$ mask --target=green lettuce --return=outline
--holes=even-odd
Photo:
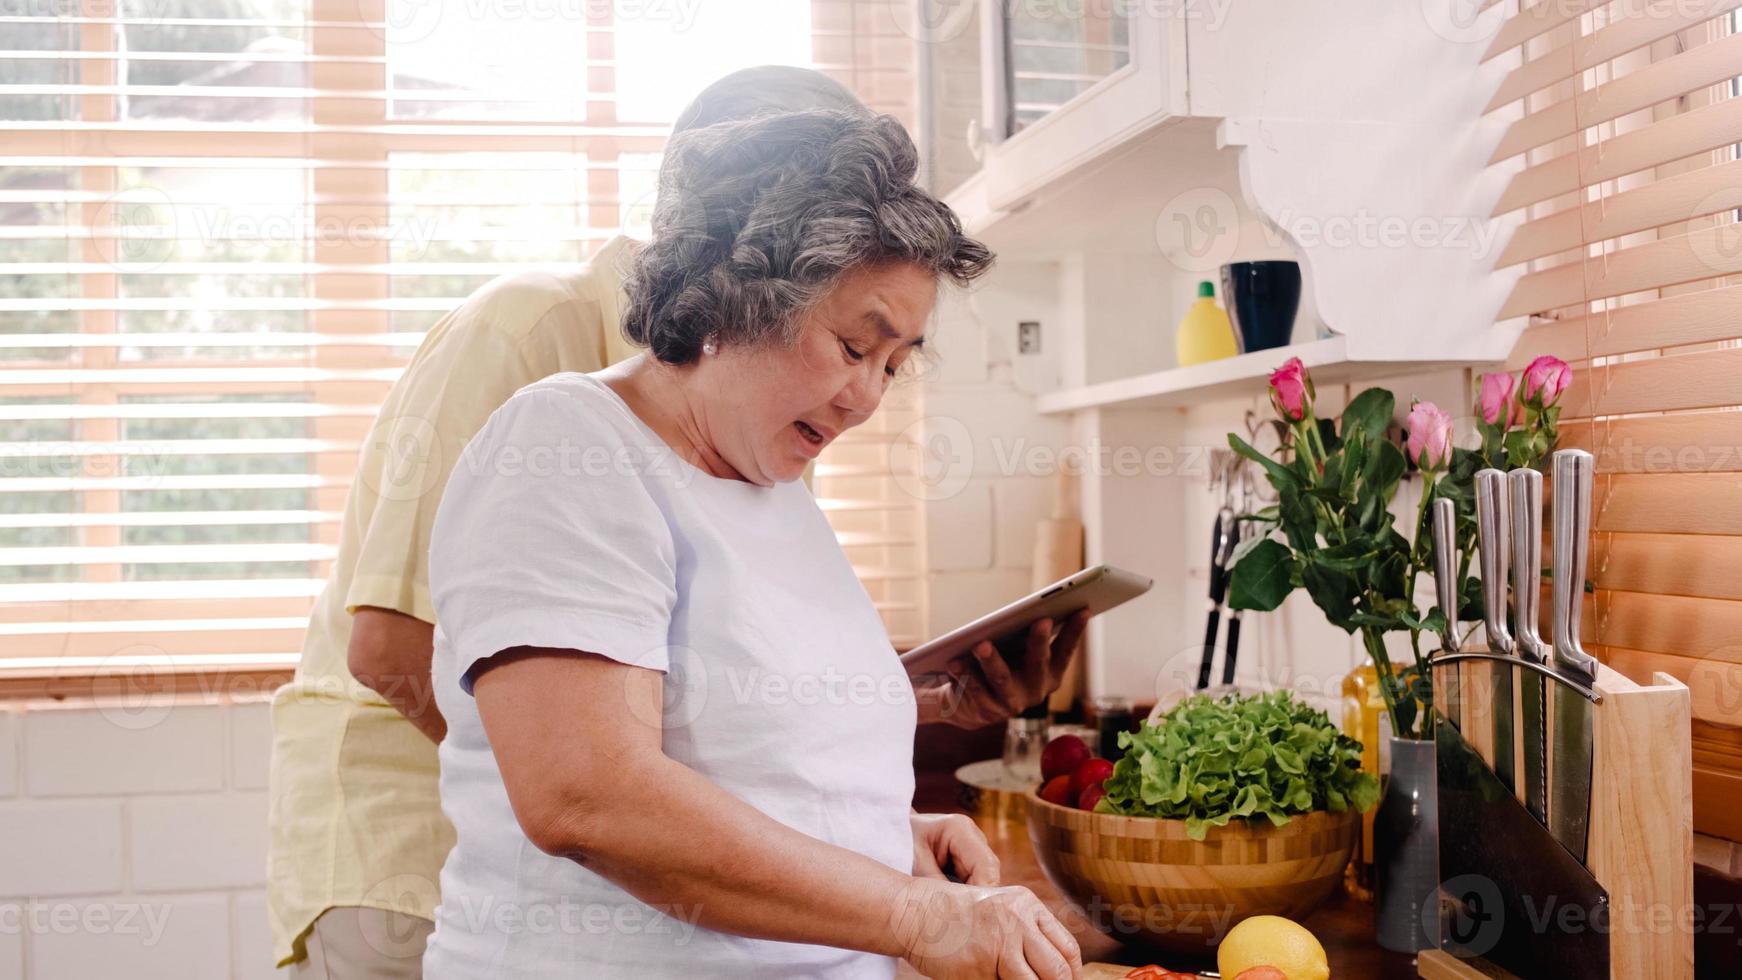
[[[1120,733],[1119,744],[1124,752],[1105,784],[1106,794],[1096,811],[1125,815],[1185,820],[1189,837],[1202,841],[1210,826],[1225,826],[1231,819],[1264,817],[1280,827],[1293,815],[1320,811],[1369,810],[1379,799],[1378,779],[1360,768],[1362,743],[1338,732],[1326,715],[1281,690],[1252,696],[1190,697],[1136,733]]]

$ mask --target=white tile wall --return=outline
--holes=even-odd
[[[18,768],[19,764],[17,711],[0,709],[0,798],[12,797],[18,790]]]
[[[31,704],[0,709],[0,922],[18,928],[0,928],[0,980],[95,980],[106,976],[136,980],[264,980],[286,976],[273,970],[263,885],[266,856],[266,778],[271,736],[264,698],[238,703],[198,700],[158,704]]]
[[[271,936],[264,892],[246,892],[235,895],[232,911],[232,957],[231,976],[237,980],[281,980],[285,975],[275,971]]]
[[[68,925],[59,927],[51,917],[47,928],[33,928],[27,935],[28,966],[32,980],[76,980],[125,977],[129,980],[226,980],[230,975],[228,941],[230,933],[228,897],[223,895],[191,895],[148,899],[101,899],[57,908]]]
[[[13,977],[24,977],[23,942],[23,934],[21,930],[0,930],[0,976]]]
[[[224,713],[221,705],[184,703],[108,704],[97,707],[60,707],[29,711],[24,715],[25,775],[27,793],[32,796],[98,795],[217,790],[224,785]]]
[[[9,802],[0,808],[0,873],[0,895],[13,897],[78,895],[115,891],[123,887],[122,849],[123,805],[121,801],[26,801]]]
[[[177,891],[200,888],[236,888],[264,885],[267,842],[267,801],[265,792],[255,791],[245,793],[142,797],[131,802],[129,849],[132,887],[138,891]]]
[[[229,712],[230,786],[239,789],[266,789],[270,762],[271,734],[270,704],[263,700],[255,702],[234,705]]]

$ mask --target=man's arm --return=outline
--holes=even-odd
[[[433,625],[398,611],[363,605],[355,610],[347,654],[349,670],[356,679],[385,698],[433,742],[440,744],[448,727],[435,702],[431,674],[433,646]]]

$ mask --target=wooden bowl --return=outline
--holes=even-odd
[[[1272,914],[1299,920],[1316,908],[1340,885],[1360,832],[1360,814],[1352,809],[1339,814],[1321,811],[1292,817],[1283,828],[1264,820],[1235,820],[1225,827],[1210,827],[1203,842],[1188,838],[1185,821],[1095,813],[1052,804],[1031,791],[1026,796],[1028,833],[1045,876],[1075,905],[1071,911],[1121,941],[1140,940],[1171,952],[1201,955],[1211,952],[1233,925],[1251,915]]]

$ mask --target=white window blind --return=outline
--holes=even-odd
[[[844,0],[476,0],[21,0],[0,7],[0,666],[75,670],[127,661],[291,663],[307,613],[335,555],[338,517],[375,410],[427,327],[488,278],[526,265],[583,261],[618,230],[644,226],[669,119],[708,80],[759,62],[813,65],[837,75],[877,109],[913,121],[912,45],[898,28],[903,3]],[[917,501],[890,478],[888,444],[918,413],[916,386],[890,398],[890,409],[820,461],[816,488],[898,643],[911,643],[923,618]]]

